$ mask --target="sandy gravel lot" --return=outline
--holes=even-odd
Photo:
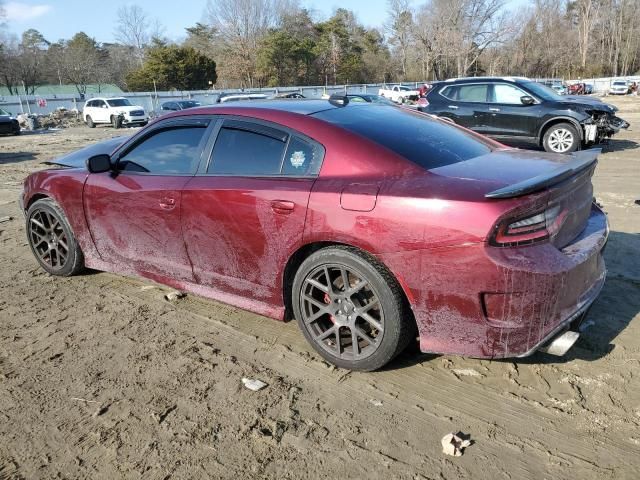
[[[633,127],[606,146],[594,179],[596,196],[610,216],[612,231],[606,255],[610,279],[590,313],[583,335],[566,359],[539,355],[519,361],[486,361],[408,351],[381,373],[350,373],[328,366],[307,345],[294,323],[280,323],[193,295],[170,304],[162,298],[165,289],[144,281],[95,272],[68,279],[52,278],[39,269],[28,248],[16,200],[24,176],[44,166],[40,162],[115,133],[111,128],[76,127],[61,131],[0,138],[0,217],[11,215],[14,220],[0,224],[0,479],[90,478],[95,479],[244,478],[469,479],[640,479],[640,207],[633,202],[640,197],[640,98],[612,99]],[[442,455],[439,441],[445,433],[459,431],[469,434],[474,442],[459,459]],[[242,387],[241,377],[260,378],[270,385],[255,393]]]

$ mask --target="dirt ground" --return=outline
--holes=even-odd
[[[59,131],[0,138],[0,215],[15,218],[0,224],[0,479],[90,478],[95,479],[133,478],[422,479],[640,479],[640,207],[633,202],[640,197],[640,98],[611,99],[633,126],[606,146],[594,178],[596,196],[610,216],[612,232],[605,256],[610,278],[590,313],[582,337],[565,359],[538,354],[519,361],[489,361],[406,352],[381,373],[352,373],[331,367],[311,350],[293,322],[282,323],[192,295],[172,303],[163,300],[164,288],[142,281],[94,271],[69,279],[52,278],[39,269],[28,248],[16,200],[23,178],[54,156],[114,134],[113,129],[77,127]],[[470,435],[474,443],[458,458],[443,456],[439,439],[458,430]],[[242,386],[241,377],[257,378],[269,383],[266,389],[253,393]]]

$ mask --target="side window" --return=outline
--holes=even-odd
[[[445,97],[451,100],[458,100],[458,94],[459,86],[452,85],[444,88],[440,91],[440,94]]]
[[[286,145],[286,134],[279,137],[234,127],[224,126],[219,133],[212,154],[212,158],[207,173],[244,176],[259,175],[279,175]]]
[[[199,160],[199,147],[206,131],[206,125],[194,126],[181,126],[156,130],[118,160],[118,169],[127,172],[140,172],[161,175],[182,175],[195,173]]]
[[[302,176],[317,175],[321,166],[323,153],[321,148],[296,137],[292,137],[286,151],[281,173],[286,176]]]
[[[487,98],[488,84],[474,84],[472,85],[460,85],[459,87],[458,96],[457,100],[463,102],[486,102]]]
[[[494,96],[493,103],[506,104],[514,104],[521,105],[522,103],[520,99],[523,95],[524,96],[528,94],[513,85],[505,84],[494,84]]]

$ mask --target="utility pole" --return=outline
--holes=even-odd
[[[32,114],[29,103],[28,94],[25,83],[26,82],[22,81],[23,88],[25,92],[25,98],[27,103],[27,107],[29,115],[31,115]]]

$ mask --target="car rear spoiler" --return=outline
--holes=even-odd
[[[547,173],[499,189],[485,194],[486,198],[494,199],[511,198],[520,196],[542,190],[559,183],[594,165],[597,161],[597,157],[601,153],[602,149],[591,149],[575,152],[571,154],[572,159],[567,163],[556,168]]]

